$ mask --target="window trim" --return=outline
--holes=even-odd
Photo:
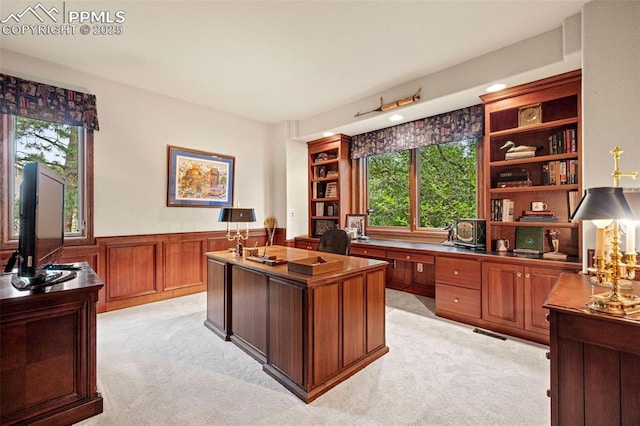
[[[84,128],[84,158],[83,179],[84,183],[83,190],[84,224],[80,233],[72,236],[65,236],[65,246],[72,246],[91,245],[95,244],[94,233],[94,192],[93,188],[94,178],[94,158],[93,154],[94,136],[94,130]],[[0,136],[1,140],[0,151],[0,162],[3,171],[0,175],[0,220],[2,224],[0,228],[0,250],[16,250],[18,242],[18,238],[11,238],[11,233],[9,228],[10,208],[11,204],[9,186],[11,179],[11,172],[9,154],[10,121],[13,116],[6,114],[0,114]]]

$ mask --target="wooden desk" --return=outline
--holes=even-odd
[[[18,291],[11,284],[9,274],[0,276],[0,402],[1,424],[71,424],[103,412],[103,399],[97,390],[96,379],[96,306],[99,291],[103,284],[86,262],[82,263],[77,278],[36,291]]]
[[[589,276],[565,273],[561,275],[551,292],[545,305],[550,311],[551,401],[552,425],[640,425],[640,323],[640,314],[620,318],[592,311],[585,307],[592,294],[605,293],[607,289],[589,284]],[[634,282],[634,294],[640,294],[639,282]]]
[[[207,317],[205,325],[223,339],[230,340],[264,365],[263,369],[297,396],[308,403],[389,351],[385,339],[385,272],[386,262],[279,246],[269,247],[269,254],[291,261],[315,256],[342,260],[343,268],[339,271],[312,276],[289,272],[286,264],[271,266],[236,257],[227,251],[204,253],[208,260]]]

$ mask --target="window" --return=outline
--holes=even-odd
[[[403,229],[412,231],[444,228],[447,222],[452,222],[461,217],[476,217],[477,199],[477,140],[469,140],[431,145],[404,151],[370,156],[366,160],[366,174],[368,208],[373,209],[368,222],[370,227],[395,227],[399,231]]]
[[[2,155],[4,172],[1,177],[3,187],[9,189],[2,200],[3,217],[7,218],[2,230],[2,245],[15,244],[18,238],[19,226],[19,191],[22,168],[26,162],[36,161],[41,162],[65,177],[65,244],[79,244],[92,240],[92,193],[91,189],[92,163],[92,140],[93,132],[82,127],[51,122],[9,115],[2,115]]]

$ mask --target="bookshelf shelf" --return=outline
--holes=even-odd
[[[339,134],[314,141],[308,142],[308,184],[309,192],[308,196],[309,204],[308,214],[309,226],[309,236],[316,238],[328,229],[343,228],[346,214],[350,212],[351,193],[349,148],[350,140],[349,136]]]
[[[582,153],[581,71],[578,70],[495,93],[481,96],[485,109],[485,147],[484,151],[485,179],[484,216],[487,220],[487,244],[488,248],[497,239],[515,240],[517,228],[542,228],[544,235],[554,229],[560,229],[560,248],[571,257],[581,257],[581,224],[569,222],[571,211],[582,192]],[[541,104],[541,123],[519,126],[519,111],[534,104]],[[512,142],[523,151],[527,147],[535,147],[535,156],[505,160],[508,149],[504,147],[507,142]],[[537,221],[528,211],[533,210],[531,202],[542,202],[548,206],[548,213],[556,217],[558,221]],[[544,252],[553,250],[545,237]],[[515,147],[509,155],[514,156],[521,153]],[[526,217],[526,221],[519,221],[520,217]],[[505,208],[509,209],[509,214],[504,214]],[[504,221],[494,220],[501,217]]]

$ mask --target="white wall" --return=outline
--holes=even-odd
[[[582,15],[583,35],[583,171],[583,187],[613,186],[612,174],[614,167],[613,157],[608,151],[617,146],[624,150],[620,163],[621,172],[629,172],[640,169],[640,3],[627,1],[594,1],[585,5]],[[594,248],[594,230],[591,224],[584,224],[584,248]],[[640,181],[627,178],[620,178],[620,187],[640,187]]]
[[[5,73],[96,94],[100,129],[95,134],[95,236],[112,236],[201,231],[225,229],[217,220],[219,208],[166,207],[167,167],[167,145],[173,145],[236,157],[235,186],[235,202],[244,207],[255,207],[257,221],[253,227],[261,228],[265,217],[274,213],[271,195],[274,182],[272,156],[267,152],[268,126],[260,123],[95,77],[33,58],[2,50],[0,69]]]

